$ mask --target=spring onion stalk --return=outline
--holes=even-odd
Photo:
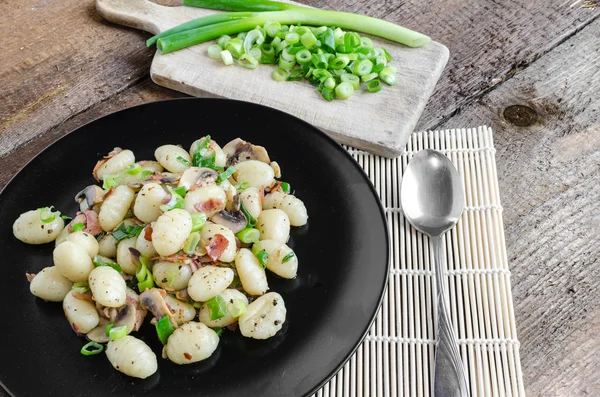
[[[335,93],[337,98],[343,99],[347,99],[351,97],[354,93],[355,90],[351,83],[347,82],[343,82],[336,86],[335,89]]]
[[[395,68],[388,66],[387,66],[380,72],[379,73],[379,78],[384,82],[389,85],[393,85],[397,82],[396,77],[396,72]]]
[[[169,337],[174,331],[174,327],[167,315],[164,315],[160,320],[156,322],[155,326],[157,333],[159,339],[164,346],[166,344]]]
[[[183,0],[185,5],[214,9],[248,12],[255,12],[250,15],[242,15],[238,13],[224,13],[201,18],[193,21],[187,22],[185,26],[180,25],[149,40],[150,45],[155,42],[162,53],[167,53],[227,35],[249,31],[253,29],[258,25],[263,25],[268,21],[284,24],[297,25],[335,26],[344,29],[349,29],[385,38],[412,47],[420,47],[430,42],[430,38],[422,34],[389,22],[366,16],[342,12],[314,9],[283,3],[255,0],[251,1]],[[312,38],[305,33],[301,39],[307,48],[311,47]],[[347,42],[354,45],[354,39]],[[343,44],[346,45],[346,37]],[[360,40],[356,44],[360,46]],[[270,30],[266,29],[268,35]]]
[[[245,228],[236,234],[236,236],[242,243],[246,244],[257,243],[260,239],[260,232],[258,229],[252,228]]]
[[[196,232],[198,231],[205,225],[207,218],[205,213],[199,212],[201,213],[196,213],[191,215],[192,221],[192,232]]]
[[[54,207],[52,206],[50,207],[44,207],[39,209],[40,211],[40,221],[44,223],[49,223],[55,220],[58,214],[59,216],[61,212],[52,212],[54,211]]]
[[[233,301],[227,304],[227,310],[231,316],[235,317],[236,318],[240,316],[246,312],[247,308],[246,304],[240,299],[233,299]]]
[[[287,262],[292,258],[296,255],[295,254],[294,252],[291,252],[289,253],[285,256],[283,257],[282,262],[282,263],[286,263]]]
[[[241,12],[237,13],[223,13],[212,15],[202,18],[197,19],[184,23],[173,28],[160,33],[152,37],[146,41],[147,48],[149,47],[157,42],[158,39],[177,33],[204,26],[208,26],[217,23],[229,21],[247,17],[252,15],[252,12]]]
[[[225,317],[227,314],[227,302],[219,294],[206,302],[209,313],[210,320],[216,320]]]
[[[78,232],[83,230],[87,226],[83,223],[77,223],[73,225],[72,224],[72,228],[73,232]]]
[[[115,270],[120,273],[124,273],[123,272],[119,264],[115,262],[109,261],[105,261],[101,256],[97,255],[93,258],[93,262],[94,266],[98,267],[103,266],[107,266],[111,267]]]
[[[94,341],[90,341],[90,342],[83,346],[81,350],[81,354],[85,356],[89,356],[99,354],[103,352],[104,350],[104,345],[98,343]]]
[[[200,240],[200,233],[198,232],[192,232],[188,237],[185,243],[183,250],[183,252],[189,255],[193,254]]]
[[[109,331],[109,337],[111,341],[114,341],[119,339],[122,338],[128,334],[128,327],[125,325],[117,327],[112,327]]]

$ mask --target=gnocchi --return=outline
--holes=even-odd
[[[53,265],[27,276],[31,294],[47,301],[61,302],[66,319],[75,332],[91,341],[81,353],[94,354],[104,351],[113,368],[131,377],[146,378],[158,371],[156,353],[143,341],[130,334],[139,330],[148,314],[156,325],[158,339],[164,346],[162,356],[177,364],[189,364],[205,360],[217,350],[220,339],[216,328],[239,329],[241,336],[256,339],[267,339],[277,334],[286,320],[286,308],[282,296],[269,290],[269,277],[295,278],[298,271],[298,257],[288,245],[291,227],[305,225],[309,218],[304,202],[289,193],[289,186],[280,182],[281,170],[264,148],[237,138],[222,147],[208,135],[193,142],[188,152],[180,146],[162,145],[154,151],[155,160],[137,160],[132,150],[116,148],[96,164],[92,175],[102,183],[85,187],[75,197],[77,213],[66,227],[60,213],[50,207],[25,212],[13,223],[13,235],[29,245],[54,242]],[[94,342],[96,351],[87,350]]]

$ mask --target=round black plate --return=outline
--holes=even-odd
[[[3,309],[0,331],[2,358],[0,383],[15,396],[211,396],[308,396],[330,379],[356,349],[372,323],[386,286],[389,258],[387,229],[383,210],[370,181],[345,150],[319,130],[292,116],[273,109],[249,103],[227,100],[190,98],[146,104],[114,113],[83,126],[55,143],[26,165],[2,192],[0,210],[0,251],[3,255],[0,282],[0,299]],[[167,143],[180,144],[187,148],[196,139],[209,133],[221,146],[237,136],[266,147],[272,159],[280,164],[283,176],[308,209],[309,223],[301,228],[294,228],[289,244],[299,256],[299,270],[296,280],[283,280],[269,273],[269,287],[283,296],[288,314],[284,329],[267,341],[246,340],[237,332],[225,332],[217,350],[207,361],[181,367],[159,357],[162,349],[152,326],[146,324],[138,335],[150,345],[159,358],[159,371],[147,380],[130,378],[114,370],[104,354],[85,358],[78,352],[87,341],[74,334],[64,317],[61,304],[45,302],[30,294],[25,272],[36,272],[52,264],[52,245],[32,246],[21,243],[12,234],[12,223],[23,211],[51,205],[72,216],[78,210],[73,198],[81,188],[94,183],[91,172],[97,160],[116,146],[133,150],[138,160],[153,159],[154,148]]]

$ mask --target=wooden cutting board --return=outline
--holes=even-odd
[[[449,52],[445,46],[433,41],[423,48],[413,49],[382,39],[372,37],[374,45],[386,48],[394,58],[390,63],[398,68],[398,82],[393,88],[384,84],[383,90],[376,94],[372,94],[365,90],[357,91],[349,100],[336,100],[329,102],[321,98],[316,89],[305,81],[293,82],[275,82],[271,76],[274,67],[261,64],[255,71],[238,66],[227,66],[207,56],[207,48],[212,42],[202,44],[164,55],[157,52],[153,60],[150,71],[151,77],[157,84],[195,96],[216,96],[247,101],[272,107],[294,115],[318,127],[340,142],[384,156],[395,157],[401,153],[423,110],[448,60]],[[189,20],[212,14],[218,11],[183,6],[169,7],[159,5],[146,0],[96,0],[96,8],[105,19],[120,24],[144,30],[153,34],[164,31]],[[281,126],[282,134],[285,134],[285,126]]]

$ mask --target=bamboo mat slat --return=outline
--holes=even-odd
[[[435,351],[436,299],[435,277],[431,249],[427,238],[413,229],[403,217],[400,202],[400,186],[402,174],[412,156],[420,150],[427,148],[439,150],[452,160],[463,180],[467,206],[457,226],[446,234],[447,278],[452,321],[458,337],[460,353],[466,369],[472,397],[498,396],[502,397],[525,396],[516,329],[498,183],[492,129],[484,127],[413,133],[402,156],[392,160],[344,146],[365,171],[374,185],[385,209],[391,242],[391,265],[387,291],[378,315],[365,339],[356,352],[337,374],[312,397],[400,397],[433,396],[433,368]]]

